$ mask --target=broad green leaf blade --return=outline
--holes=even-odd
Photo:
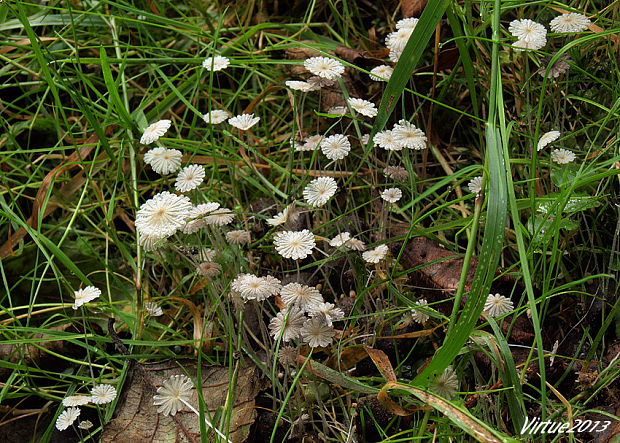
[[[499,70],[500,20],[500,1],[496,0],[494,4],[493,27],[493,45],[491,79],[491,87],[489,93],[489,111],[486,132],[486,165],[489,172],[487,217],[477,267],[466,303],[455,325],[451,325],[443,344],[439,349],[429,364],[414,380],[412,384],[418,386],[427,386],[430,380],[439,376],[443,371],[456,357],[474,329],[482,311],[491,286],[503,247],[507,217],[507,178],[504,163],[502,139],[496,124],[498,120],[498,109],[503,109],[503,102],[501,92],[501,78]],[[460,299],[464,286],[469,260],[465,260],[456,299]],[[471,236],[468,252],[476,240],[476,236]]]
[[[469,295],[457,323],[449,331],[442,346],[425,369],[415,378],[413,384],[417,386],[426,386],[430,380],[440,375],[443,371],[455,358],[473,330],[481,314],[492,283],[502,250],[507,213],[507,200],[506,177],[503,159],[501,155],[501,139],[498,131],[492,128],[487,128],[487,152],[490,177],[489,182],[487,215],[482,245],[476,270]]]

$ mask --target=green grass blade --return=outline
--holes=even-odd
[[[496,341],[495,342],[499,348],[500,354],[504,361],[503,365],[498,366],[498,370],[504,387],[513,389],[503,391],[502,395],[506,396],[514,431],[518,432],[521,430],[526,412],[526,408],[523,401],[524,399],[520,381],[512,354],[507,341],[494,319],[489,319],[489,323],[494,333]]]
[[[388,382],[382,390],[391,390],[396,393],[400,393],[405,392],[416,397],[424,403],[429,405],[441,412],[456,425],[480,441],[491,443],[517,443],[519,440],[507,436],[492,428],[484,422],[471,414],[468,409],[463,406],[453,404],[434,394],[417,388],[397,383]]]
[[[449,330],[443,344],[436,353],[430,364],[413,380],[412,384],[416,386],[426,386],[430,380],[438,377],[455,358],[473,330],[481,314],[493,280],[502,251],[507,215],[507,196],[506,173],[502,151],[501,135],[495,125],[497,118],[497,108],[503,105],[501,98],[499,76],[499,4],[496,0],[494,19],[494,44],[492,72],[492,82],[489,97],[489,113],[486,131],[486,162],[489,173],[488,204],[482,244],[477,267],[466,303],[456,323]],[[470,261],[466,258],[462,271],[460,284],[456,296],[456,301],[461,298]],[[473,235],[467,248],[469,253],[477,237]]]
[[[434,2],[429,2],[425,8],[398,62],[395,67],[381,99],[377,115],[370,133],[369,143],[363,158],[356,168],[355,172],[347,181],[345,186],[351,182],[370,154],[369,147],[373,146],[373,138],[376,133],[381,131],[385,126],[414,71],[427,44],[450,3],[450,0],[441,0]]]
[[[124,125],[127,129],[131,129],[134,125],[134,124],[127,110],[124,105],[118,92],[118,86],[114,80],[112,74],[105,49],[102,45],[100,48],[100,57],[102,70],[105,83],[110,96],[111,102]]]
[[[382,130],[385,126],[388,120],[407,84],[423,53],[441,18],[444,14],[450,2],[449,0],[439,0],[441,1],[429,2],[425,8],[396,66],[383,94],[371,133],[371,141],[373,135]]]

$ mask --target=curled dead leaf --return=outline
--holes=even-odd
[[[368,347],[363,347],[373,361],[383,376],[390,382],[396,382],[397,378],[391,363],[389,359],[385,353],[381,350],[375,349]]]
[[[208,354],[212,351],[214,343],[212,339],[213,327],[213,322],[211,321],[204,322],[203,315],[203,310],[197,306],[192,302],[190,300],[178,297],[171,297],[170,300],[176,300],[188,306],[193,320],[193,338],[196,344],[200,343],[204,352]],[[195,352],[197,356],[197,350]]]
[[[432,409],[429,407],[423,407],[419,408],[415,407],[404,407],[399,404],[390,398],[386,391],[382,390],[377,396],[378,401],[389,411],[394,414],[399,416],[406,417],[411,415],[420,410]]]
[[[403,249],[400,261],[404,269],[413,270],[409,274],[409,279],[414,285],[426,287],[424,295],[429,301],[440,301],[455,294],[458,287],[464,260],[462,254],[456,253],[443,248],[437,243],[423,236],[419,236],[409,239]],[[515,283],[514,279],[498,270],[491,289],[491,293],[498,292],[502,294],[519,293],[521,289],[514,290]],[[471,287],[478,262],[476,258],[472,258],[466,275],[465,292],[462,303],[466,301],[468,292]],[[441,304],[436,306],[440,310],[445,309],[443,313],[449,315],[452,309],[452,305]],[[400,253],[401,243],[392,243],[392,253],[396,256]],[[392,235],[405,234],[404,230],[398,228],[393,230]]]

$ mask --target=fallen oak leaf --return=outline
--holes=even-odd
[[[458,287],[461,271],[463,264],[463,256],[440,247],[438,244],[423,236],[421,236],[410,239],[404,248],[400,261],[405,269],[414,269],[414,273],[410,273],[410,280],[415,280],[418,285],[420,280],[431,287],[450,293],[455,292]],[[467,275],[465,291],[468,291],[471,286],[477,263],[477,259],[472,259]]]
[[[339,44],[336,48],[335,53],[341,58],[349,62],[358,66],[363,65],[374,65],[378,66],[384,64],[383,60],[379,58],[371,56],[367,51],[354,48],[350,48]]]
[[[144,368],[144,366],[136,360],[130,357],[129,362],[137,371],[130,371],[130,378],[136,375],[139,375],[142,382],[152,394],[157,390],[151,378]],[[129,350],[120,338],[114,329],[115,319],[112,317],[108,319],[108,332],[117,349],[125,356],[131,356]],[[194,442],[195,440],[189,433],[183,422],[175,414],[171,417],[177,424],[178,428],[190,442]],[[118,407],[114,412],[118,415]],[[124,390],[125,394],[128,391]]]
[[[457,290],[464,261],[463,255],[446,250],[437,243],[423,236],[418,236],[409,239],[403,248],[402,243],[396,242],[390,245],[394,256],[400,256],[400,263],[408,273],[409,282],[418,287],[422,287],[424,297],[430,302],[440,302],[433,307],[445,315],[450,315],[452,308],[452,303],[445,303],[447,297],[455,295]],[[533,326],[525,316],[517,316],[513,323],[506,320],[502,321],[502,329],[506,332],[510,331],[510,339],[520,344],[530,344],[534,338]],[[498,270],[494,281],[491,287],[490,293],[511,294],[520,294],[524,289],[520,282],[516,282],[512,277]],[[465,281],[464,295],[460,303],[464,304],[468,296],[479,261],[474,257],[470,262]],[[400,235],[407,231],[401,228],[392,228],[392,236]]]
[[[405,270],[409,270],[409,281],[417,286],[426,286],[431,290],[428,295],[433,301],[444,300],[446,295],[454,295],[458,287],[464,259],[462,254],[449,251],[442,247],[437,243],[423,236],[418,236],[409,239],[402,249],[402,254],[399,261]],[[491,289],[491,293],[499,292],[504,294],[511,293],[515,283],[514,279],[498,270],[495,280]],[[477,258],[472,258],[467,273],[464,291],[466,293],[462,300],[463,304],[471,287],[478,262]],[[399,255],[402,243],[391,243],[392,253],[395,257]],[[405,233],[403,229],[393,229],[392,235],[397,235]]]

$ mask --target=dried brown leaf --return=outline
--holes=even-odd
[[[179,425],[172,416],[165,417],[157,412],[157,406],[153,406],[153,389],[133,370],[127,380],[114,418],[105,426],[101,437],[101,441],[122,443],[147,441],[156,443],[172,442],[200,441],[200,419],[186,407],[176,414]],[[256,368],[252,366],[239,370],[233,398],[233,404],[228,437],[232,443],[242,442],[246,440],[256,416],[255,399],[262,387],[256,373]],[[228,395],[230,375],[229,368],[218,366],[203,366],[201,372],[202,377],[203,397],[211,415],[217,408],[225,405]],[[145,371],[155,386],[160,387],[165,380],[174,375],[189,375],[195,382],[197,375],[195,360],[184,361],[171,361],[142,365]],[[198,394],[195,389],[188,402],[198,409]],[[213,431],[208,430],[207,441],[214,441]]]
[[[363,347],[373,361],[384,377],[390,382],[396,382],[397,378],[391,363],[389,359],[385,353],[381,350],[375,349],[368,347]]]
[[[461,255],[447,250],[441,247],[436,243],[426,237],[420,236],[410,240],[406,246],[400,261],[405,269],[418,268],[414,278],[433,288],[441,289],[447,292],[455,291],[458,287],[461,271],[463,264],[463,259]],[[467,275],[466,286],[466,292],[470,289],[477,263],[477,259],[473,258],[470,265]]]
[[[286,58],[294,60],[304,60],[313,57],[322,56],[321,53],[308,47],[303,47],[299,47],[289,48],[285,50]],[[303,65],[287,65],[287,68],[292,76],[309,76],[310,74]],[[315,42],[306,40],[301,42],[306,44],[310,46],[314,46]]]
[[[381,390],[377,396],[377,399],[387,410],[396,415],[405,417],[409,416],[418,411],[422,409],[430,409],[430,407],[424,407],[420,408],[414,407],[409,407],[405,408],[390,398],[386,391]]]
[[[193,330],[193,338],[196,344],[203,342],[202,343],[202,350],[206,353],[210,353],[214,344],[212,337],[213,322],[207,321],[205,325],[203,318],[203,311],[202,306],[197,306],[192,302],[190,300],[179,297],[171,297],[168,299],[180,302],[186,305],[189,309],[192,316],[194,329]]]
[[[350,48],[342,45],[338,45],[335,51],[336,55],[345,60],[353,64],[358,65],[363,64],[365,65],[369,63],[373,65],[379,65],[384,63],[383,60],[376,57],[371,56],[367,51],[355,48]]]
[[[368,354],[363,346],[351,346],[344,349],[338,353],[334,353],[325,363],[328,367],[342,371],[347,370],[353,367],[362,360],[368,358]]]
[[[409,281],[415,286],[429,288],[424,291],[424,296],[434,302],[442,301],[455,294],[458,287],[464,261],[462,254],[455,253],[447,250],[428,238],[420,236],[409,240],[404,248],[400,262],[405,269],[415,269],[409,273]],[[531,320],[519,315],[513,322],[509,321],[502,322],[503,331],[510,334],[510,340],[523,345],[532,344],[534,337],[533,327]],[[520,283],[516,283],[512,277],[503,274],[498,270],[490,292],[494,294],[499,293],[506,296],[518,293],[524,289]],[[476,258],[472,258],[467,272],[462,303],[466,301],[471,286],[478,262]],[[452,303],[440,303],[434,306],[446,315],[450,315],[452,308]],[[401,244],[394,244],[392,253],[398,254]],[[396,227],[392,233],[397,235],[403,233]]]
[[[401,0],[401,10],[403,17],[407,18],[410,17],[419,17],[429,0]]]
[[[452,295],[457,290],[464,261],[461,254],[455,253],[447,250],[428,238],[421,236],[410,239],[405,247],[400,261],[405,269],[416,269],[410,275],[410,281],[419,286],[423,285],[444,292],[438,299],[443,299],[445,294]],[[514,279],[507,275],[501,275],[499,271],[492,287],[492,292],[499,292],[505,295],[509,294],[514,286]],[[466,277],[465,292],[470,290],[478,262],[476,258],[472,258]],[[394,244],[397,252],[400,248],[400,244]],[[394,234],[398,234],[398,230],[394,230]]]

